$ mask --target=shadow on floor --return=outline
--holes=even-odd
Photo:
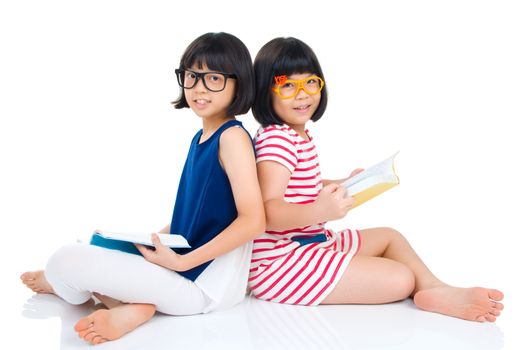
[[[481,324],[417,310],[410,300],[386,305],[329,305],[313,307],[283,305],[262,301],[249,297],[232,309],[201,315],[176,317],[158,314],[149,322],[119,340],[99,345],[97,349],[216,349],[353,349],[460,349],[497,350],[503,347],[503,334],[495,324]],[[71,306],[55,295],[34,295],[24,306],[22,316],[32,319],[59,317],[61,321],[61,349],[75,349],[94,348],[79,339],[72,327],[80,318],[94,311],[94,302],[89,302],[80,306]]]

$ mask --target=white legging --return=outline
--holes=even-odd
[[[170,270],[148,262],[141,256],[84,244],[75,244],[62,247],[50,257],[45,270],[45,276],[57,295],[71,304],[81,304],[89,300],[94,292],[101,294],[126,303],[139,303],[154,304],[159,312],[174,315],[186,315],[202,313],[210,311],[212,302],[195,283]]]

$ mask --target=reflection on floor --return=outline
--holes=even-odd
[[[496,324],[479,324],[421,311],[415,308],[410,300],[386,305],[349,305],[312,307],[281,305],[248,297],[240,304],[232,309],[203,315],[177,317],[157,314],[151,321],[119,340],[99,345],[98,349],[284,349],[462,349],[496,350],[503,347],[503,336]],[[78,319],[93,311],[93,302],[78,306],[73,306],[52,295],[35,295],[26,302],[22,313],[24,326],[30,335],[32,327],[39,327],[33,319],[59,317],[61,322],[60,343],[62,349],[94,348],[79,339],[72,329]],[[45,349],[51,348],[41,341],[40,348]]]

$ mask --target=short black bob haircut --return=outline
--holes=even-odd
[[[300,40],[292,37],[280,37],[272,40],[263,46],[257,54],[254,62],[254,66],[256,85],[256,97],[252,108],[252,112],[256,120],[264,127],[274,124],[282,125],[284,122],[274,111],[272,105],[272,88],[275,83],[274,76],[310,73],[315,74],[324,80],[324,76],[316,55],[310,47]],[[328,97],[327,99],[326,83],[322,88],[320,102],[318,107],[310,119],[315,122],[321,118],[326,109]]]
[[[237,75],[236,84],[235,96],[227,111],[227,116],[234,116],[244,114],[248,112],[253,102],[255,94],[255,84],[251,56],[248,49],[242,41],[236,37],[230,34],[222,32],[216,33],[207,33],[202,35],[193,41],[187,48],[181,58],[179,68],[182,69],[189,69],[196,63],[201,70],[205,64],[209,70]],[[172,102],[176,109],[185,108],[189,107],[184,94],[183,88],[180,88],[180,95],[176,101]]]

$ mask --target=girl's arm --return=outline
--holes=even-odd
[[[222,255],[255,238],[265,231],[265,216],[262,198],[257,177],[255,158],[252,144],[246,132],[242,128],[232,127],[225,131],[220,138],[220,145],[219,156],[230,182],[238,214],[236,219],[216,237],[201,247],[185,255],[189,268],[196,266]]]
[[[257,177],[255,158],[251,141],[243,129],[233,127],[225,131],[220,138],[219,158],[229,179],[233,194],[238,214],[237,218],[226,228],[213,239],[195,250],[184,255],[177,254],[160,243],[158,236],[152,235],[156,250],[149,250],[141,245],[136,246],[145,257],[149,261],[176,271],[185,271],[211,260],[230,251],[262,234],[265,229],[265,217],[261,194]]]
[[[345,189],[334,183],[328,185],[323,188],[314,202],[307,204],[294,204],[286,202],[283,198],[291,175],[290,171],[284,166],[274,161],[262,161],[257,164],[258,174],[262,195],[266,212],[267,224],[267,229],[280,231],[307,226],[314,224],[342,218],[351,209],[354,199],[345,197]]]

